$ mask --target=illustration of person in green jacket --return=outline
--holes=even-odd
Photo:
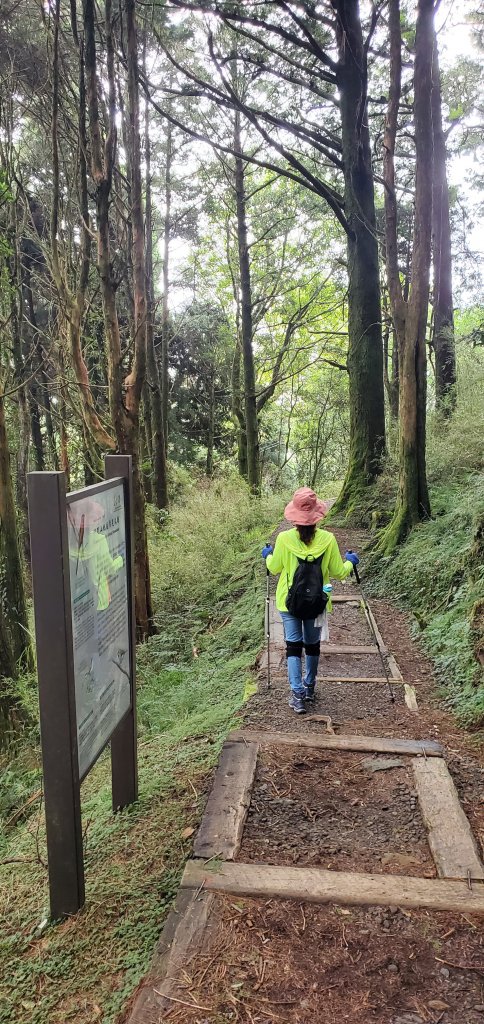
[[[68,517],[74,537],[70,539],[69,557],[76,561],[76,575],[80,566],[84,566],[97,595],[97,612],[107,611],[111,601],[109,582],[125,564],[121,554],[112,557],[106,536],[97,530],[105,516],[105,511],[101,504],[90,498],[85,498],[68,507]]]
[[[269,543],[261,550],[270,574],[280,574],[276,592],[276,605],[283,622],[289,683],[291,690],[289,705],[298,715],[305,712],[307,703],[314,703],[317,672],[320,654],[321,624],[328,624],[324,612],[332,609],[329,595],[331,578],[343,581],[360,561],[355,552],[346,552],[343,561],[334,534],[315,526],[328,512],[328,507],[308,486],[298,489],[285,509],[285,518],[295,526],[278,534],[274,548]],[[305,675],[302,679],[302,657],[303,647],[305,651]]]

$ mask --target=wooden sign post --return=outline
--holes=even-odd
[[[37,472],[29,474],[28,482],[33,588],[35,621],[51,915],[54,920],[78,912],[85,900],[80,784],[110,740],[111,745],[113,811],[137,800],[135,637],[133,574],[134,559],[131,457],[106,455],[104,482],[67,495],[64,473]]]

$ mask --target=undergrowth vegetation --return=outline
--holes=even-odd
[[[264,579],[259,556],[261,543],[280,515],[279,505],[253,500],[239,480],[209,484],[203,481],[182,488],[169,516],[160,523],[151,511],[149,525],[153,586],[158,633],[138,651],[139,802],[117,815],[111,813],[109,760],[104,754],[82,786],[87,905],[82,913],[58,926],[45,927],[48,903],[45,841],[40,794],[40,762],[35,723],[26,734],[26,744],[2,766],[3,788],[0,901],[3,925],[0,941],[0,1022],[22,1024],[113,1023],[146,970],[177,885],[200,813],[201,799],[222,741],[253,684],[253,667],[262,639]],[[25,701],[30,713],[34,703],[33,682],[25,681]]]
[[[447,704],[455,710],[464,725],[475,728],[484,725],[484,475],[484,354],[472,351],[472,361],[465,349],[460,352],[458,404],[449,423],[434,415],[429,419],[428,470],[433,518],[414,529],[406,543],[389,559],[383,559],[373,567],[372,592],[390,596],[412,611],[415,618],[415,630],[434,660]],[[387,477],[380,490],[380,500],[384,508],[392,498]]]

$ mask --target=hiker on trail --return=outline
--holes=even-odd
[[[291,690],[290,706],[298,715],[306,712],[305,704],[314,702],[321,639],[328,640],[327,611],[331,611],[330,592],[330,578],[344,580],[360,561],[354,552],[345,552],[345,561],[341,557],[334,534],[315,526],[329,510],[327,505],[307,486],[296,491],[291,501],[285,508],[285,518],[294,524],[294,528],[282,532],[278,535],[274,549],[269,543],[263,548],[262,555],[271,574],[280,574],[276,592],[276,606],[281,615],[284,631],[289,682]],[[302,653],[305,648],[305,674],[302,678]]]

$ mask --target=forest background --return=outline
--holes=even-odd
[[[413,609],[416,630],[436,663],[444,698],[466,727],[479,729],[484,719],[484,407],[482,202],[484,20],[476,5],[459,1],[358,0],[136,3],[132,0],[5,1],[0,16],[0,692],[2,901],[7,907],[6,958],[20,953],[19,970],[7,987],[7,1008],[19,1020],[78,1020],[83,991],[96,992],[106,1021],[112,1020],[145,966],[160,921],[159,884],[168,906],[186,846],[177,823],[190,814],[192,795],[252,683],[250,673],[261,638],[263,580],[253,567],[293,488],[306,483],[335,502],[329,521],[365,526],[371,539],[363,564],[372,587]],[[31,932],[45,911],[45,858],[29,558],[27,475],[30,470],[64,470],[71,490],[102,477],[102,454],[111,450],[133,455],[136,511],[136,610],[140,660],[141,800],[131,819],[109,817],[106,766],[102,759],[83,788],[87,861],[92,883],[124,895],[126,929],[91,905],[89,926],[81,924],[68,945],[51,936],[48,970],[40,952],[27,964]],[[101,978],[96,928],[112,937],[112,962]],[[153,864],[139,888],[131,891],[132,864],[142,863],[148,844]],[[43,997],[33,1017],[29,981],[32,970]],[[115,879],[104,847],[107,833],[120,873]],[[155,851],[159,833],[178,836]]]

